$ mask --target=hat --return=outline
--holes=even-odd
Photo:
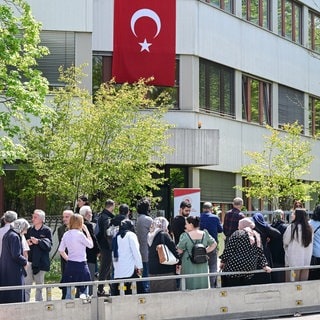
[[[252,216],[254,223],[264,227],[268,226],[267,225],[267,223],[266,223],[262,214],[263,213],[258,212],[254,214],[253,217]]]

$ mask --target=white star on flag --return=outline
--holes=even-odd
[[[138,44],[141,45],[141,49],[140,52],[144,51],[145,50],[149,52],[150,52],[149,47],[150,45],[151,47],[152,43],[148,43],[146,39],[144,39],[144,42]]]

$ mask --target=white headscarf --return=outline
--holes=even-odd
[[[238,228],[239,230],[243,230],[248,234],[251,246],[252,245],[254,245],[257,241],[257,246],[260,247],[261,247],[261,241],[260,234],[253,230],[255,228],[255,224],[252,219],[248,218],[244,218],[240,220],[239,221]]]
[[[148,245],[151,246],[155,237],[158,233],[162,231],[164,232],[168,232],[168,227],[169,223],[167,219],[164,217],[156,217],[153,221],[150,230],[148,234]]]

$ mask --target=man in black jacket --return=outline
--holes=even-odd
[[[39,209],[35,209],[33,213],[32,218],[33,227],[29,228],[26,235],[26,239],[30,249],[28,256],[27,275],[25,280],[25,284],[28,285],[33,283],[33,280],[37,284],[44,284],[45,272],[50,270],[50,262],[49,253],[52,247],[52,235],[51,230],[48,226],[44,225],[45,219],[45,212]],[[43,301],[42,293],[42,289],[38,288],[37,287],[36,292],[35,301]],[[30,301],[30,289],[26,289],[26,302]]]
[[[100,261],[99,276],[98,281],[106,280],[111,280],[112,253],[112,249],[109,244],[107,238],[106,231],[109,226],[111,221],[114,217],[113,211],[115,207],[115,203],[112,199],[108,199],[105,204],[105,208],[100,214],[97,222],[99,227],[99,231],[97,237],[98,243],[100,247]],[[97,291],[98,296],[102,296],[106,295],[103,284],[98,286],[98,293]]]

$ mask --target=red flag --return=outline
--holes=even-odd
[[[114,7],[114,37],[113,41],[114,45],[112,73],[118,83],[128,82],[130,83],[135,82],[141,78],[146,78],[154,77],[154,81],[150,84],[165,86],[173,86],[175,78],[175,62],[176,0],[115,0]]]

